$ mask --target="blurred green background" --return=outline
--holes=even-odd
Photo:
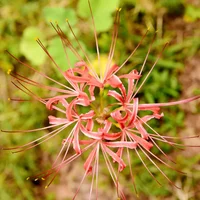
[[[92,7],[97,31],[101,55],[107,55],[110,46],[114,15],[117,6],[122,8],[119,32],[114,59],[115,63],[120,64],[127,58],[148,28],[150,32],[136,53],[121,71],[125,73],[134,68],[139,70],[147,52],[150,43],[156,30],[158,31],[155,41],[144,72],[144,77],[166,42],[170,42],[162,57],[139,94],[140,101],[148,103],[155,102],[164,102],[189,97],[200,93],[199,83],[200,79],[200,2],[196,0],[158,0],[91,0]],[[93,36],[92,25],[87,0],[44,0],[40,1],[30,0],[0,0],[0,125],[1,129],[15,130],[39,128],[48,125],[48,112],[44,106],[35,101],[19,102],[8,102],[8,98],[15,97],[31,99],[17,89],[11,84],[11,79],[7,74],[8,68],[41,83],[52,84],[28,70],[5,53],[6,49],[18,58],[59,81],[65,83],[61,75],[55,68],[36,42],[34,38],[39,37],[43,42],[54,59],[63,70],[68,69],[65,55],[59,38],[51,26],[49,22],[57,22],[75,45],[75,41],[66,24],[66,17],[90,58],[95,59],[95,42]],[[0,199],[4,200],[43,199],[51,200],[55,199],[62,200],[71,199],[81,179],[77,174],[77,170],[83,174],[82,166],[84,159],[80,159],[69,166],[65,167],[50,188],[44,189],[45,183],[38,181],[26,180],[26,178],[48,168],[55,158],[61,146],[62,138],[58,137],[26,152],[13,154],[9,151],[0,151]],[[173,200],[177,199],[184,200],[195,200],[200,199],[200,156],[198,148],[189,148],[182,150],[172,148],[168,145],[160,143],[160,147],[177,162],[176,168],[186,172],[188,176],[181,175],[165,167],[160,166],[164,171],[183,190],[177,190],[166,181],[154,166],[149,166],[154,175],[163,183],[163,187],[159,187],[143,166],[137,156],[133,154],[132,164],[140,199],[149,200],[162,199]],[[160,121],[154,121],[150,123],[161,135],[182,136],[199,134],[200,128],[199,123],[200,117],[199,100],[185,106],[162,109],[166,116]],[[11,147],[24,144],[42,135],[45,132],[10,134],[1,132],[0,136],[1,146]],[[103,174],[100,174],[99,199],[113,199],[114,187],[107,171],[103,168]],[[121,181],[128,199],[136,199],[134,189],[130,179],[129,170],[124,169]],[[90,186],[88,178],[83,186],[77,199],[88,199]],[[32,91],[43,97],[53,96],[42,89],[30,87]],[[75,63],[76,59],[74,55],[69,54],[71,63]],[[199,144],[199,139],[191,140],[190,144]],[[156,155],[163,157],[159,152],[155,150]],[[189,144],[189,140],[184,143]]]

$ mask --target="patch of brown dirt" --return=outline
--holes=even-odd
[[[186,67],[183,74],[180,77],[180,81],[182,85],[183,92],[182,97],[183,99],[189,97],[194,96],[194,91],[198,89],[199,91],[200,87],[200,54],[191,58],[186,61]],[[185,128],[179,133],[183,136],[187,136],[198,135],[200,134],[200,116],[198,108],[200,107],[200,100],[199,100],[186,104],[182,105],[182,107],[186,113],[185,124]],[[200,138],[196,138],[194,139],[184,140],[185,145],[200,145]],[[199,148],[189,148],[188,147],[184,154],[190,156],[195,153],[199,153]]]

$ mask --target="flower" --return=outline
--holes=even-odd
[[[169,158],[158,145],[155,141],[161,141],[173,146],[178,144],[168,140],[168,136],[162,136],[147,124],[153,118],[159,120],[165,115],[160,111],[162,106],[170,106],[189,102],[200,98],[200,95],[179,101],[166,103],[140,104],[140,99],[136,96],[155,66],[162,54],[167,44],[163,48],[149,72],[138,88],[137,86],[142,75],[142,72],[152,46],[152,41],[140,72],[134,69],[127,74],[119,74],[120,70],[127,62],[141,44],[147,33],[143,37],[137,46],[126,60],[119,66],[113,63],[113,58],[118,32],[118,28],[121,9],[117,9],[115,19],[112,41],[106,65],[98,74],[86,53],[81,46],[76,37],[68,21],[69,27],[85,57],[85,60],[81,57],[61,29],[58,24],[51,23],[61,40],[64,48],[68,47],[77,57],[78,61],[73,68],[69,63],[70,68],[63,72],[51,56],[39,38],[35,39],[57,68],[69,85],[67,86],[38,71],[9,54],[20,63],[41,76],[54,82],[61,87],[54,87],[41,84],[16,73],[8,71],[17,80],[14,84],[16,87],[45,105],[48,110],[56,110],[62,113],[64,117],[59,117],[51,115],[48,116],[49,126],[33,130],[3,131],[6,132],[32,132],[40,130],[56,128],[45,135],[35,140],[21,146],[2,149],[7,150],[12,150],[19,152],[30,149],[56,136],[68,127],[72,127],[71,131],[66,136],[62,143],[62,147],[50,170],[37,174],[35,180],[40,179],[45,180],[52,175],[52,177],[47,187],[50,185],[60,170],[63,166],[70,163],[88,150],[89,153],[84,165],[85,172],[73,199],[75,199],[84,180],[87,175],[92,174],[92,181],[89,195],[89,199],[91,199],[94,183],[96,179],[96,196],[98,196],[99,156],[103,155],[107,168],[116,187],[119,198],[126,199],[119,181],[118,175],[129,165],[130,171],[134,186],[135,184],[131,166],[131,159],[130,154],[133,150],[141,161],[151,176],[159,183],[145,163],[139,153],[143,153],[171,184],[177,187],[158,166],[153,159],[153,158],[170,168],[174,168],[151,152],[152,148],[157,148],[169,161]],[[59,94],[49,98],[41,98],[29,89],[26,84],[52,91]],[[94,20],[92,16],[99,68],[101,69],[101,59],[99,51],[97,35]],[[148,111],[151,114],[140,116],[140,112]],[[72,147],[75,153],[69,156],[68,151]],[[150,134],[146,129],[146,127],[152,131]],[[113,166],[112,165],[117,165],[117,172]],[[61,162],[58,161],[61,156]],[[92,14],[90,3],[89,6]],[[125,153],[127,157],[125,160]]]

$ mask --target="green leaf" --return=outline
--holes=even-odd
[[[120,1],[118,0],[106,1],[108,0],[90,0],[92,10],[95,22],[95,24],[97,32],[105,31],[109,30],[113,23],[113,20],[112,13],[118,8],[119,4]],[[91,18],[90,10],[89,8],[88,1],[84,0],[80,0],[78,3],[77,10],[79,16],[85,19],[90,18]]]
[[[187,21],[193,22],[199,19],[200,19],[200,8],[192,6],[193,5],[188,5],[186,8],[184,19]]]
[[[40,30],[38,28],[34,27],[29,27],[24,30],[22,39],[20,45],[20,52],[34,65],[40,65],[44,63],[45,59],[45,54],[41,47],[38,44],[35,40],[35,38],[39,37],[42,38],[42,34]]]
[[[72,26],[76,24],[77,23],[77,19],[76,14],[74,10],[69,8],[55,7],[45,7],[43,10],[43,14],[45,19],[47,22],[52,21],[56,21],[62,29],[62,30],[66,30],[67,28],[66,19],[68,19],[68,20]]]

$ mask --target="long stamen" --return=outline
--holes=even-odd
[[[181,147],[185,148],[183,147],[200,147],[200,145],[189,145],[181,144],[173,142],[160,139],[156,137],[151,136],[153,139],[164,142],[164,143],[168,143],[169,145],[173,145]]]
[[[57,68],[62,75],[63,73],[62,69],[58,66],[58,65],[50,54],[47,50],[45,46],[43,44],[39,38],[37,38],[36,41],[41,47],[47,55]]]
[[[69,137],[70,139],[72,135],[74,130],[75,130],[76,125],[75,125],[68,136],[61,149],[54,162],[52,165],[53,168],[56,164],[58,160],[58,159],[63,151],[65,146],[66,146],[67,142],[69,139]],[[68,152],[69,148],[71,144],[71,142],[69,142],[69,143],[64,156],[62,160],[62,163],[64,161]]]
[[[69,48],[70,48],[70,49],[75,56],[81,61],[83,61],[83,60],[82,56],[78,53],[77,49],[75,48],[67,37],[66,34],[64,34],[62,30],[58,24],[57,25],[57,29],[59,33],[60,31],[59,35],[63,41],[65,45]]]
[[[35,99],[46,105],[46,101],[43,99],[42,99],[36,95],[32,92],[19,81],[17,81],[20,85],[28,91],[27,93],[26,91],[22,89],[14,83],[13,84],[18,88],[27,94],[31,96]],[[52,108],[59,111],[63,113],[67,113],[65,111],[55,106],[52,106]]]
[[[25,63],[21,61],[14,56],[9,52],[6,50],[7,53],[19,63],[26,67],[27,67],[36,73],[41,75],[43,77],[47,79],[52,81],[53,82],[58,84],[59,85],[68,89],[68,87],[61,83],[57,81],[42,73],[38,71],[32,67]]]
[[[135,149],[136,153],[144,166],[147,170],[148,172],[155,181],[161,186],[163,185],[155,178],[155,177],[149,169],[145,163],[137,150],[138,149]]]
[[[120,66],[113,74],[116,74],[128,61],[134,54],[139,47],[142,43],[147,34],[149,30],[145,31],[147,32],[142,36],[142,38],[138,44],[132,52],[128,57]]]
[[[26,144],[16,147],[7,148],[3,148],[3,150],[8,150],[21,149],[25,147],[30,146],[31,148],[35,145],[31,145],[33,144],[44,138],[49,137],[46,139],[50,139],[50,137],[56,133],[56,134],[68,126],[64,125],[52,131],[51,132],[44,135]],[[36,146],[40,144],[42,142],[38,142],[40,143],[35,144]],[[42,141],[43,142],[46,140]]]
[[[166,103],[162,103],[146,104],[141,104],[139,105],[139,109],[146,108],[146,109],[154,107],[162,107],[171,106],[183,104],[188,103],[192,101],[196,100],[200,98],[200,95],[198,95],[193,97],[192,97],[182,100],[171,102]]]
[[[72,68],[72,67],[68,54],[66,50],[66,46],[64,44],[63,40],[61,39],[62,43],[65,53],[68,64],[70,68],[71,70]],[[58,34],[57,30],[53,24],[54,23],[50,22],[51,25],[57,33]],[[59,34],[60,38],[62,37],[60,36]]]
[[[41,128],[26,130],[1,130],[2,132],[9,133],[26,133],[39,131],[49,129],[63,124],[58,124],[60,125],[53,125]]]
[[[86,169],[85,170],[84,176],[83,177],[76,192],[73,198],[73,200],[75,199],[77,195],[84,180],[87,174],[93,160],[92,158],[88,163],[88,165]],[[96,151],[97,146],[92,150],[95,151]]]
[[[96,72],[93,67],[91,62],[86,52],[83,48],[75,34],[68,20],[66,20],[69,28],[71,31],[76,41],[83,53],[88,62],[90,67],[91,67],[91,72],[98,80],[99,78]]]
[[[128,148],[126,148],[127,150],[127,158],[129,166],[129,169],[131,177],[135,192],[136,192],[136,195],[138,195],[138,193],[136,187],[135,180],[133,174],[133,172],[131,166],[131,160],[130,153]]]
[[[125,200],[126,199],[124,194],[122,190],[120,189],[120,184],[118,182],[117,176],[111,163],[110,158],[109,160],[107,153],[106,155],[106,151],[103,146],[102,144],[101,147],[104,158],[105,161],[110,174],[113,181],[116,187],[118,187],[119,189],[120,196]]]
[[[67,126],[66,124],[65,126],[64,126],[58,129],[60,130],[56,131],[55,132],[55,133],[50,136],[42,141],[34,145],[29,146],[31,147],[24,148],[24,149],[13,152],[14,153],[16,153],[28,150],[33,148],[34,147],[39,145],[42,144],[42,143],[47,141],[55,136],[65,129]]]
[[[191,136],[185,136],[181,137],[167,136],[162,136],[163,138],[172,139],[192,139],[200,137],[200,135],[195,135]],[[154,134],[150,134],[149,135],[158,137],[160,137]]]
[[[116,42],[117,40],[118,30],[120,19],[120,13],[121,9],[117,9],[114,22],[114,26],[112,36],[112,40],[109,53],[108,58],[108,60],[106,65],[105,78],[106,76],[106,75],[110,67],[114,53]]]
[[[97,158],[98,160],[97,156],[95,158],[94,164],[94,168],[92,174],[92,180],[90,190],[89,196],[89,200],[91,200],[92,195],[93,187],[95,176],[97,165]],[[97,150],[98,146],[96,149],[96,155],[97,155]]]
[[[46,176],[47,177],[52,174],[56,172],[57,172],[57,167],[59,170],[62,166],[70,163],[82,155],[83,154],[75,154],[73,155],[69,158],[63,162],[62,162],[56,166],[55,166],[51,169],[48,171],[52,171],[50,173],[47,171],[48,172]],[[90,147],[96,143],[96,141],[94,141],[94,142],[90,144],[86,147],[82,149],[82,153],[83,153],[89,149]],[[55,175],[48,184],[48,185],[45,186],[45,188],[48,188],[55,178]],[[38,175],[40,176],[45,173],[41,173],[41,174]],[[45,177],[44,175],[43,177]]]
[[[161,173],[169,182],[171,184],[178,189],[182,189],[180,188],[173,183],[168,177],[158,166],[149,156],[142,148],[142,147],[139,146],[139,147],[145,155],[146,157],[147,155],[147,157],[152,163]]]
[[[143,63],[141,69],[139,73],[139,75],[141,75],[145,66],[150,52],[151,52],[152,46],[154,42],[156,37],[156,33],[155,33],[151,43],[150,44],[149,49],[148,47],[148,51],[146,55]],[[132,95],[134,93],[135,89],[136,88],[139,81],[139,79],[137,79],[135,85],[134,83],[134,87],[132,91]]]
[[[146,169],[153,179],[161,186],[163,186],[161,184],[152,173],[145,163],[137,150],[137,148],[135,148],[135,151],[137,155]],[[127,135],[130,141],[134,141],[128,134]]]
[[[97,161],[96,166],[96,200],[98,199],[98,180],[99,166],[99,152],[100,146],[98,142],[97,147],[97,154],[96,152],[97,156],[96,154]]]
[[[163,151],[151,137],[148,138],[152,141],[152,142],[163,155],[169,160],[175,164],[177,164]]]
[[[140,85],[136,92],[134,94],[132,98],[134,98],[142,87],[151,73],[158,61],[161,57],[164,50],[169,43],[166,43],[163,48],[162,50],[157,57],[157,58],[150,70],[143,81]]]
[[[169,168],[170,168],[182,174],[186,174],[186,173],[176,169],[171,166],[165,162],[161,159],[159,158],[154,154],[150,151],[146,149],[145,148],[146,151],[159,161],[165,165]]]
[[[157,135],[159,135],[157,136],[161,138],[165,141],[167,142],[165,143],[169,143],[168,144],[173,146],[171,143],[162,136],[155,130],[149,125],[144,121],[142,120],[143,119],[138,116],[136,117],[140,120],[150,129]]]
[[[26,91],[19,86],[13,82],[12,83],[14,86],[28,95],[32,97],[38,101],[42,102],[41,103],[45,104],[45,101],[37,96],[33,94]],[[17,81],[18,83],[20,82],[18,81]]]
[[[96,28],[94,20],[94,18],[91,6],[90,1],[91,0],[88,0],[89,7],[91,15],[93,27],[94,34],[96,47],[97,54],[99,66],[100,70],[101,68],[100,54],[99,51],[98,40]]]
[[[65,90],[49,86],[44,85],[40,83],[38,83],[32,80],[21,75],[17,73],[13,73],[15,74],[11,74],[11,76],[18,80],[31,85],[41,88],[47,89],[53,91],[64,93],[70,94],[74,94],[75,90],[71,89],[73,88],[67,87],[69,88],[66,88],[70,90]]]

